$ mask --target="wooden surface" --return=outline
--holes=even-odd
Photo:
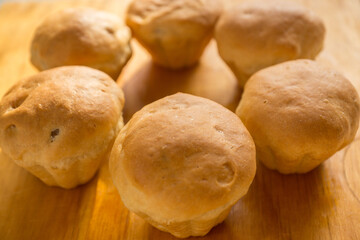
[[[269,170],[259,163],[256,176],[247,195],[235,205],[225,222],[214,228],[204,239],[360,239],[360,141],[358,137],[349,147],[339,152],[319,167],[308,174],[300,175],[282,175]],[[111,180],[105,160],[97,176],[87,184],[72,190],[48,187],[12,162],[0,152],[0,239],[175,239],[171,235],[159,231],[125,209]],[[123,72],[118,81],[125,91],[127,101],[124,113],[126,120],[143,105],[168,94],[183,91],[210,98],[232,109],[236,106],[240,95],[234,77],[217,56],[216,45],[211,43],[198,66],[182,72],[171,72],[154,66],[149,57],[134,40],[133,45],[135,54]],[[29,63],[29,46],[34,29],[45,16],[58,9],[76,5],[84,5],[106,10],[122,15],[127,1],[114,1],[85,0],[83,1],[62,1],[31,3],[8,3],[0,6],[0,97],[16,81],[37,71]],[[324,19],[327,30],[325,49],[319,56],[318,61],[341,70],[360,91],[360,0],[303,0],[302,3],[316,12]]]

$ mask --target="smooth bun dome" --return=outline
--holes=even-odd
[[[122,117],[122,111],[124,100],[122,91],[112,79],[104,73],[97,70],[86,67],[69,66],[56,68],[42,72],[17,83],[6,93],[0,103],[0,145],[3,152],[15,161],[15,163],[29,171],[50,186],[59,186],[65,188],[71,188],[88,181],[96,172],[103,157],[108,153],[113,142],[123,124]]]
[[[126,207],[146,220],[158,229],[169,232],[177,237],[199,236],[204,235],[215,225],[223,221],[228,214],[231,208],[247,191],[254,177],[256,168],[255,153],[255,146],[251,137],[239,118],[235,114],[218,104],[206,99],[187,94],[178,93],[161,99],[146,106],[134,115],[121,131],[115,142],[110,158],[110,171],[114,182]]]
[[[357,131],[359,122],[359,96],[352,84],[343,76],[335,71],[325,68],[310,60],[296,60],[279,64],[262,70],[253,75],[246,84],[242,98],[236,112],[240,117],[255,141],[258,159],[271,169],[275,169],[282,173],[304,173],[313,169],[352,141]]]
[[[124,25],[120,18],[112,14],[88,8],[70,8],[55,13],[46,18],[40,26],[36,29],[31,46],[31,61],[40,71],[60,66],[73,65],[82,65],[91,67],[102,71],[110,75],[113,79],[117,78],[122,69],[129,59],[132,53],[130,46],[131,33],[129,28]]]
[[[154,62],[162,66],[174,69],[190,66],[196,63],[200,57],[205,47],[213,36],[213,29],[221,10],[220,0],[134,0],[130,5],[127,12],[126,21],[132,30],[134,35],[137,39],[149,52],[152,55]]]
[[[238,79],[241,86],[243,86],[249,77],[260,69],[279,63],[290,60],[301,59],[314,59],[323,47],[325,28],[323,23],[320,18],[305,8],[294,3],[284,2],[274,2],[270,3],[258,2],[235,5],[225,11],[219,19],[215,32],[215,36],[218,46],[219,54],[230,67]]]

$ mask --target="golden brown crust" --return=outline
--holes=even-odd
[[[242,98],[236,112],[242,120],[254,139],[257,151],[257,156],[267,167],[277,170],[282,173],[302,173],[310,171],[339,150],[351,142],[355,136],[359,122],[359,96],[352,84],[343,76],[335,71],[323,67],[311,60],[295,60],[276,65],[262,70],[253,75],[246,84]]]
[[[167,67],[175,69],[186,67],[195,64],[198,60],[212,36],[213,28],[221,10],[221,6],[219,0],[134,0],[130,5],[127,12],[126,21],[132,30],[134,35],[137,39],[149,52],[152,56],[155,63]]]
[[[17,83],[9,90],[3,98],[0,105],[0,144],[4,153],[8,155],[19,165],[30,171],[49,185],[56,185],[66,188],[70,188],[87,181],[93,176],[97,169],[101,159],[116,136],[122,125],[122,110],[124,103],[123,93],[114,81],[107,75],[97,70],[86,67],[74,66],[56,68],[42,72]]]
[[[32,41],[31,50],[31,62],[40,70],[44,70],[60,66],[71,65],[81,65],[88,66],[103,71],[108,74],[113,78],[116,79],[124,66],[130,58],[132,52],[129,44],[131,36],[130,29],[123,24],[120,18],[112,14],[88,8],[69,8],[48,16],[36,30]]]
[[[124,203],[130,210],[145,218],[152,224],[162,230],[167,231],[179,237],[186,237],[190,235],[204,235],[216,224],[225,218],[224,213],[242,196],[246,193],[255,173],[255,149],[251,137],[238,117],[230,111],[218,104],[206,99],[186,94],[179,93],[162,99],[146,106],[141,111],[137,112],[121,131],[114,145],[110,159],[110,171]]]
[[[218,44],[219,54],[229,66],[239,80],[240,85],[244,86],[245,82],[252,74],[261,69],[282,62],[301,58],[314,59],[318,53],[322,50],[325,32],[325,28],[320,18],[308,10],[294,3],[286,2],[272,2],[270,3],[258,2],[246,3],[233,6],[225,11],[220,17],[215,30],[215,37]]]

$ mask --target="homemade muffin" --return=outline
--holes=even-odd
[[[154,62],[162,66],[174,69],[186,67],[195,64],[198,60],[206,46],[212,37],[214,26],[221,10],[221,6],[219,0],[134,0],[130,5],[127,12],[126,21],[132,30],[134,35],[137,39],[149,52],[152,55]]]
[[[312,59],[322,50],[325,32],[325,28],[320,18],[308,10],[294,3],[286,2],[256,2],[235,5],[225,11],[219,19],[215,32],[215,38],[217,42],[220,55],[232,70],[238,79],[242,87],[252,74],[265,67],[286,61],[303,58]]]
[[[0,103],[0,145],[3,152],[15,161],[15,163],[29,171],[50,186],[59,186],[65,188],[71,188],[84,183],[91,179],[97,170],[102,159],[109,151],[116,136],[123,125],[122,116],[122,108],[124,103],[123,92],[110,77],[102,72],[86,67],[71,66],[56,68],[42,72],[17,83],[7,92]]]
[[[296,60],[279,64],[262,70],[253,75],[246,84],[242,98],[236,112],[239,116],[253,137],[256,147],[258,159],[271,169],[275,169],[282,173],[304,173],[310,171],[352,141],[358,128],[359,120],[359,96],[352,84],[343,76],[335,71],[325,68],[310,60]]]
[[[130,29],[124,25],[120,18],[112,14],[88,8],[70,8],[54,13],[46,18],[42,24],[36,29],[31,46],[31,61],[40,71],[60,66],[71,65],[83,65],[98,69],[108,74],[115,80],[130,57],[132,52],[129,44],[131,36]]]
[[[158,229],[169,232],[177,237],[199,236],[204,235],[215,225],[223,221],[228,214],[231,208],[247,191],[255,175],[255,148],[252,138],[240,120],[235,114],[218,104],[207,99],[186,94],[179,93],[161,99],[146,106],[134,115],[121,131],[115,142],[110,158],[110,171],[114,182],[126,207],[146,220]]]

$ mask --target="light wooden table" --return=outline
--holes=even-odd
[[[203,239],[360,239],[360,141],[358,137],[349,147],[339,152],[326,162],[308,174],[300,175],[282,175],[269,170],[259,163],[256,176],[247,195],[236,204],[225,222],[215,228]],[[0,239],[157,239],[175,239],[171,235],[159,231],[125,209],[110,178],[106,162],[105,161],[96,177],[87,184],[72,190],[66,190],[48,187],[31,175],[14,164],[0,152]],[[183,91],[210,98],[232,109],[237,105],[240,95],[234,77],[217,55],[216,46],[213,41],[207,49],[199,65],[192,69],[177,73],[163,70],[152,65],[150,58],[134,40],[133,45],[135,54],[117,81],[124,88],[127,101],[124,114],[126,119],[145,104],[164,96],[179,91]],[[66,1],[6,3],[0,6],[0,97],[16,81],[37,72],[29,62],[29,47],[34,28],[51,12],[65,7],[83,5],[105,10],[122,15],[128,1],[85,0],[81,1]],[[318,56],[318,61],[331,66],[343,72],[360,91],[360,0],[298,0],[306,6],[318,13],[325,21],[327,33],[324,51]]]

